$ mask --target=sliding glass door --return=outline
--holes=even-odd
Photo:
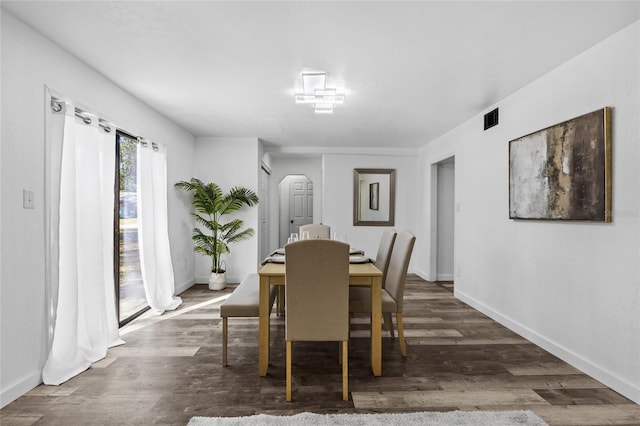
[[[121,327],[148,309],[141,273],[138,239],[137,190],[136,180],[137,168],[137,140],[118,130],[116,142],[118,168],[116,190],[115,238],[115,245],[117,249],[115,255],[116,299],[118,318]]]

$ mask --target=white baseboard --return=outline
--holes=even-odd
[[[194,285],[195,285],[196,281],[196,279],[194,278],[192,279],[180,284],[176,284],[175,287],[174,294],[178,295]]]
[[[566,348],[557,342],[539,334],[520,323],[500,313],[460,291],[454,287],[454,294],[457,298],[503,325],[511,330],[590,376],[623,395],[636,403],[640,404],[640,387],[593,363],[582,356]]]
[[[415,270],[414,273],[418,276],[426,281],[433,282],[431,281],[436,281],[435,277],[432,278],[430,275],[425,272],[421,270]]]
[[[454,275],[452,274],[438,274],[437,277],[437,281],[453,281],[454,279]]]
[[[0,396],[0,408],[4,407],[18,398],[28,392],[42,383],[41,371],[34,371],[27,377],[17,383],[10,386],[6,389],[2,389]]]

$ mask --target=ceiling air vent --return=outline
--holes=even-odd
[[[485,131],[490,128],[496,126],[498,123],[498,108],[497,108],[484,115],[484,129]]]

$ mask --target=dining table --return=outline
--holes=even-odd
[[[382,364],[382,302],[381,298],[382,286],[382,273],[373,263],[368,262],[364,263],[349,263],[349,286],[370,286],[372,312],[371,313],[371,367],[374,376],[381,376]],[[269,361],[270,339],[270,318],[271,314],[270,303],[270,289],[271,285],[286,286],[286,268],[284,262],[267,262],[259,269],[260,283],[259,324],[259,376],[267,376]]]

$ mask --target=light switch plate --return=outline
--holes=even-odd
[[[23,189],[23,208],[26,209],[34,209],[34,191],[25,189]]]

